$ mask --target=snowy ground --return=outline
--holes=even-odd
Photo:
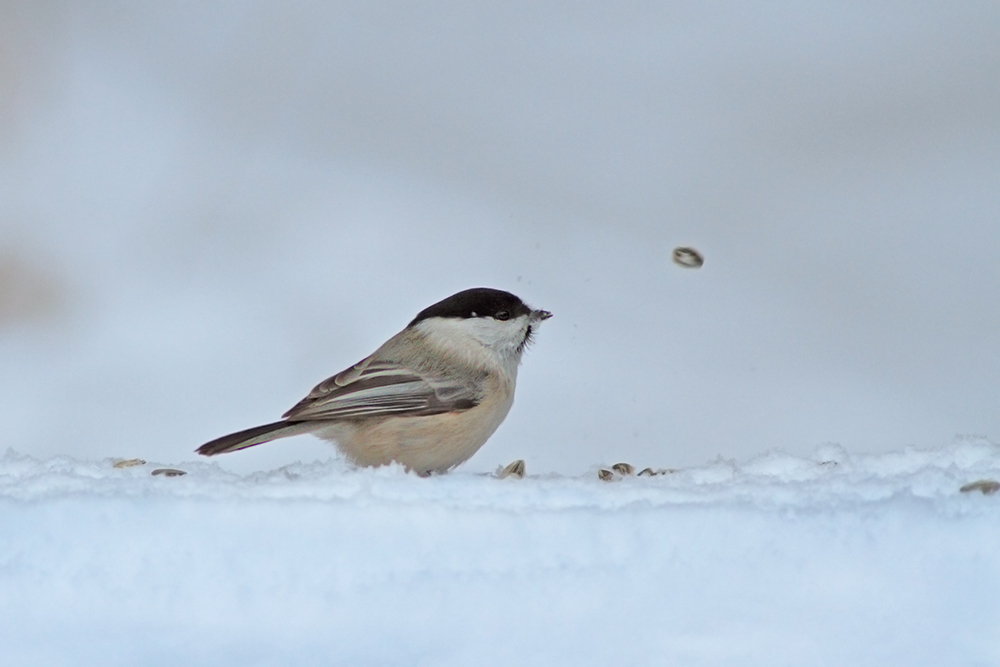
[[[982,440],[965,440],[931,451],[913,449],[863,457],[830,445],[805,458],[774,452],[743,462],[719,460],[660,476],[599,481],[594,471],[582,476],[531,475],[519,481],[463,472],[421,480],[398,469],[352,470],[335,460],[240,476],[207,462],[155,463],[117,470],[111,460],[38,459],[11,451],[0,459],[0,663],[7,665],[639,665],[997,665],[1000,657],[1000,495],[958,491],[967,482],[1000,477],[1000,447]],[[150,474],[163,465],[184,469],[187,476],[169,478]]]

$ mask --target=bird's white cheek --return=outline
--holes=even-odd
[[[427,336],[442,348],[463,357],[474,363],[479,359],[489,364],[506,364],[508,358],[518,358],[519,349],[527,329],[527,322],[523,317],[510,322],[500,322],[487,318],[428,320],[417,325]]]
[[[520,347],[527,332],[528,324],[524,317],[520,317],[513,321],[502,323],[491,320],[479,320],[471,321],[470,334],[484,345],[499,352],[504,352],[515,350]]]

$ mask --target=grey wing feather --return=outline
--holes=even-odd
[[[327,420],[368,418],[381,416],[428,415],[471,408],[478,404],[482,396],[482,377],[466,382],[457,382],[436,374],[418,372],[392,361],[375,361],[370,357],[358,364],[322,382],[313,389],[308,396],[283,415],[286,420]]]

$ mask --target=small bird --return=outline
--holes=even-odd
[[[236,451],[277,439],[308,433],[335,442],[342,453],[357,466],[376,466],[396,462],[421,475],[445,472],[471,458],[504,421],[513,403],[517,372],[523,353],[541,322],[551,317],[551,312],[529,308],[520,298],[508,292],[489,288],[475,288],[462,291],[422,310],[403,330],[389,339],[369,357],[320,383],[278,421],[220,437],[197,448],[197,453],[207,456]]]

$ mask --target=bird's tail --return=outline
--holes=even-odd
[[[315,423],[281,421],[255,427],[220,437],[205,444],[198,448],[196,452],[202,455],[209,456],[236,451],[274,440],[309,432],[315,429]]]

